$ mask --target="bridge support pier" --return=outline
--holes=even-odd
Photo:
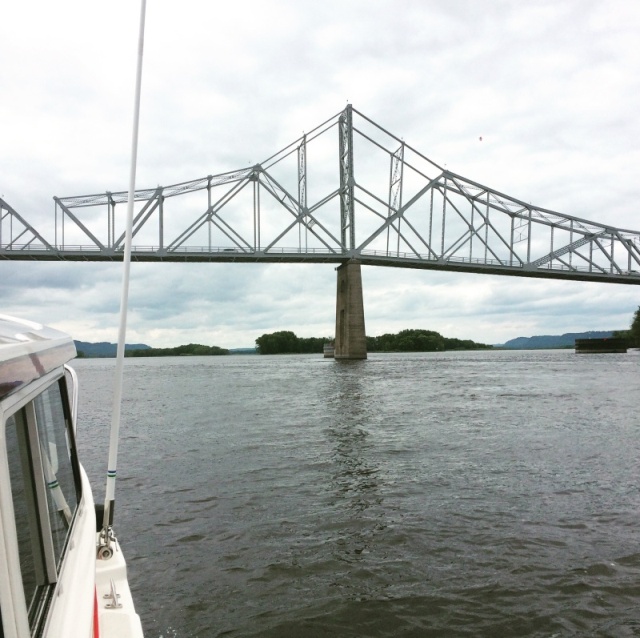
[[[366,359],[367,357],[361,270],[361,263],[356,260],[351,260],[337,268],[336,324],[335,337],[335,359]]]

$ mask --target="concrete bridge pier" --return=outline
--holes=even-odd
[[[351,260],[337,268],[336,322],[335,341],[335,359],[366,359],[367,355],[362,286],[361,271],[361,263],[356,260]]]

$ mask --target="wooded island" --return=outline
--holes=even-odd
[[[464,350],[491,349],[493,346],[455,338],[447,338],[434,331],[419,329],[407,329],[395,334],[386,334],[375,337],[366,337],[367,352],[430,352],[450,350]],[[334,340],[330,337],[320,338],[300,338],[290,331],[279,331],[274,333],[264,334],[256,340],[256,346],[259,354],[281,354],[322,353],[324,344]]]
[[[152,357],[175,356],[206,356],[229,355],[229,350],[214,346],[207,346],[199,344],[188,344],[170,348],[156,348],[134,349],[125,351],[125,357]]]

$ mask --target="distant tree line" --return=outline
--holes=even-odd
[[[627,347],[633,347],[640,348],[640,305],[634,313],[630,329],[625,331],[617,331],[613,333],[615,337],[624,339],[626,341]]]
[[[322,353],[323,349],[324,343],[332,340],[329,338],[303,338],[296,336],[292,331],[279,331],[268,334],[264,334],[255,340],[256,346],[260,354],[291,354],[314,353]]]
[[[229,355],[229,350],[214,346],[209,346],[197,344],[188,344],[170,348],[152,348],[125,350],[125,357],[153,357],[176,356],[206,356]]]
[[[450,350],[464,350],[489,349],[493,346],[462,339],[443,337],[439,332],[421,329],[405,329],[396,334],[386,334],[376,337],[366,337],[368,352],[430,352]]]
[[[367,351],[372,352],[428,352],[450,350],[463,350],[490,349],[492,346],[471,341],[444,337],[438,333],[433,331],[417,329],[408,329],[395,334],[385,334],[378,337],[366,337]],[[290,331],[279,331],[258,337],[255,343],[260,354],[322,353],[324,344],[332,339],[327,337],[323,338],[300,338]]]

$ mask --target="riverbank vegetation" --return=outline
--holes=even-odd
[[[444,337],[438,332],[420,329],[407,329],[395,334],[385,334],[378,337],[367,337],[367,352],[425,352],[461,350],[491,349],[493,346],[472,341]]]
[[[230,351],[216,346],[207,346],[199,344],[188,344],[170,348],[150,348],[129,350],[125,351],[125,357],[150,357],[173,356],[209,356],[228,355]]]
[[[322,353],[324,344],[332,339],[330,338],[315,337],[307,338],[303,338],[299,337],[290,331],[279,331],[274,333],[264,334],[255,341],[259,354],[292,354],[315,353]]]
[[[434,331],[419,329],[407,329],[395,334],[386,334],[376,337],[366,337],[367,352],[429,352],[451,350],[466,350],[491,349],[492,346],[475,342],[471,340],[462,340],[455,338],[447,338]],[[265,334],[255,340],[259,354],[287,354],[310,353],[322,353],[324,344],[333,340],[329,338],[300,338],[290,331],[280,331],[272,333]]]
[[[614,334],[615,337],[625,339],[627,347],[631,347],[640,348],[640,305],[634,313],[630,328],[625,331],[616,331]]]

